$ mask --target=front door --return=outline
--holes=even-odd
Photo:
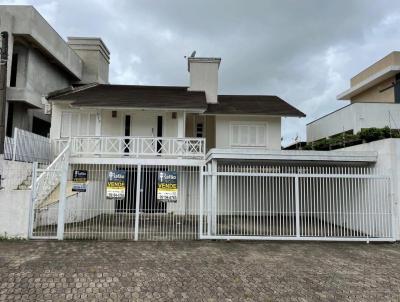
[[[124,126],[124,136],[128,137],[131,136],[131,115],[125,115]],[[125,146],[124,151],[125,153],[129,153],[130,140],[129,139],[125,139]]]

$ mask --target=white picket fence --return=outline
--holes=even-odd
[[[51,162],[51,146],[50,139],[15,127],[14,132],[14,138],[6,137],[5,141],[4,158],[7,160],[19,161],[24,162],[32,162],[47,163]]]

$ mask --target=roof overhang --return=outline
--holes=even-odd
[[[376,163],[378,154],[374,151],[319,151],[297,150],[268,150],[252,148],[239,148],[235,149],[211,149],[206,156],[206,162],[215,159],[219,161],[231,161],[231,160],[247,162],[249,161],[282,163],[286,164],[290,163],[322,165],[356,165],[361,166],[370,165]]]
[[[379,71],[347,90],[338,95],[337,98],[339,100],[349,100],[353,97],[378,84],[381,82],[386,80],[394,76],[400,72],[400,65],[391,65]]]
[[[84,109],[96,109],[96,110],[100,109],[117,111],[124,110],[128,110],[149,111],[154,111],[169,112],[173,112],[182,111],[190,113],[202,113],[206,110],[204,109],[188,108],[171,108],[139,107],[126,107],[104,106],[86,106],[76,105],[75,106],[73,102],[69,104],[71,108]]]

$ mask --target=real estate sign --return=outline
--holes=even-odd
[[[178,189],[177,182],[177,172],[175,171],[162,171],[158,173],[157,192],[157,199],[158,201],[167,202],[177,202]]]
[[[124,199],[125,197],[126,181],[126,171],[122,170],[111,170],[113,171],[109,171],[107,180],[106,193],[106,197],[110,199]]]
[[[72,187],[72,191],[77,192],[86,192],[87,184],[87,180],[88,174],[87,170],[74,170],[73,173],[73,179],[72,177],[73,182]]]

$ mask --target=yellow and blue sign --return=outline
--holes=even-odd
[[[107,180],[106,193],[106,197],[110,199],[124,199],[125,197],[126,185],[126,171],[122,170],[111,170],[113,171],[109,171]]]
[[[177,176],[177,172],[175,171],[162,171],[158,173],[157,192],[157,199],[158,201],[167,202],[177,202],[178,194]]]

